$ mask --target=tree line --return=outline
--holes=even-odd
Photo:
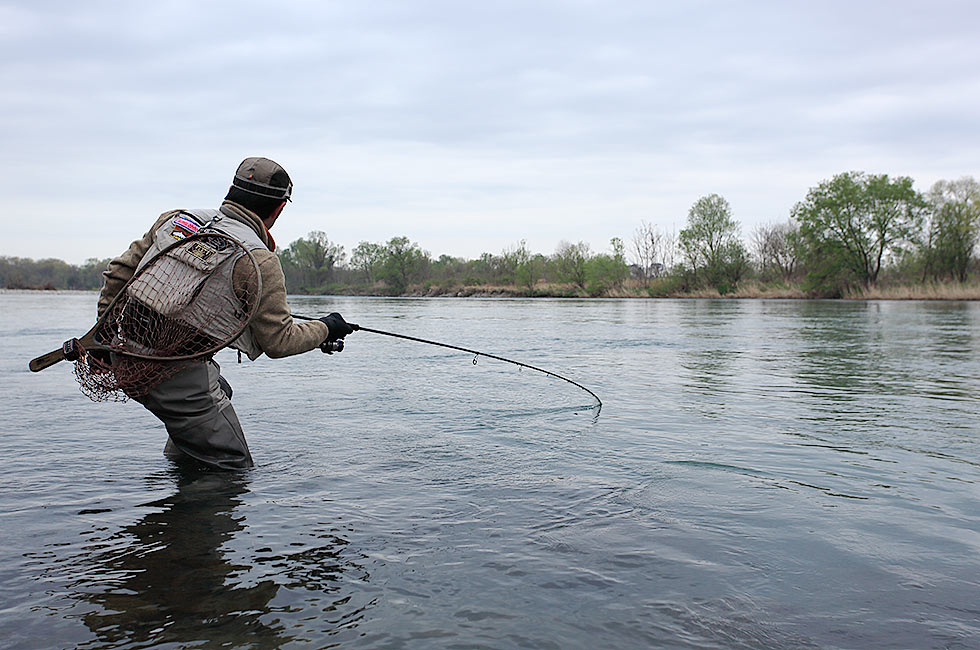
[[[72,265],[58,259],[51,258],[38,260],[16,257],[0,257],[0,287],[11,289],[49,289],[91,290],[101,288],[103,283],[102,273],[106,268],[110,260],[91,258],[81,265]]]
[[[502,287],[521,295],[597,296],[620,295],[671,296],[711,290],[725,296],[747,282],[798,287],[801,292],[814,297],[841,297],[853,289],[870,288],[882,282],[907,285],[931,282],[966,282],[977,275],[980,265],[976,254],[980,231],[980,185],[973,177],[940,181],[924,194],[915,189],[911,178],[846,171],[811,188],[785,219],[757,226],[746,242],[728,201],[717,193],[701,197],[689,209],[685,227],[675,234],[643,222],[627,242],[613,237],[607,251],[592,251],[587,243],[562,241],[550,256],[529,251],[524,240],[499,254],[485,253],[473,261],[444,255],[436,259],[406,237],[395,237],[387,242],[360,242],[347,257],[343,247],[330,242],[325,233],[316,231],[292,243],[280,254],[291,293],[459,294]]]
[[[722,294],[747,278],[768,282],[796,282],[810,296],[840,297],[852,289],[869,289],[883,282],[908,285],[930,282],[966,282],[979,270],[976,252],[980,231],[980,185],[973,177],[939,181],[925,194],[915,189],[911,178],[847,171],[810,188],[805,198],[794,206],[787,221],[758,226],[752,234],[750,252],[739,239],[739,225],[726,201],[716,194],[701,199],[690,209],[687,228],[680,233],[679,242],[684,261],[674,271],[692,286],[714,286]]]
[[[612,289],[623,285],[629,277],[630,270],[623,241],[613,237],[608,252],[593,253],[588,244],[562,241],[552,255],[532,253],[523,240],[499,254],[485,253],[475,260],[445,255],[434,258],[418,244],[403,236],[394,237],[386,242],[361,242],[352,250],[348,259],[343,247],[329,241],[325,233],[317,231],[292,243],[280,253],[289,293],[399,295],[407,293],[436,294],[478,293],[482,290],[502,290],[523,295],[605,295]]]
[[[856,288],[870,288],[882,283],[968,282],[978,274],[977,244],[980,237],[980,185],[972,177],[939,181],[923,194],[915,189],[911,178],[846,171],[811,188],[785,219],[755,227],[747,242],[726,198],[714,193],[699,198],[689,209],[685,227],[675,234],[643,221],[628,241],[614,236],[605,251],[593,251],[586,242],[561,241],[552,254],[534,253],[521,241],[498,254],[485,253],[475,260],[443,255],[436,258],[405,236],[396,236],[385,242],[361,242],[349,252],[321,231],[313,231],[279,251],[289,293],[375,295],[467,295],[489,293],[536,296],[655,296],[688,295],[709,290],[725,296],[747,283],[798,287],[806,296],[839,297]],[[0,286],[11,288],[99,289],[107,260],[90,259],[80,267],[49,259],[37,261],[0,256]]]

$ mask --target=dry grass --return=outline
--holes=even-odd
[[[797,285],[785,286],[787,285],[761,285],[753,283],[747,283],[735,292],[734,297],[752,299],[803,299],[808,297],[804,291]]]
[[[749,281],[741,283],[736,291],[722,295],[714,287],[687,292],[676,291],[666,282],[652,283],[647,287],[634,280],[629,280],[620,287],[612,289],[602,296],[608,298],[638,298],[661,297],[695,299],[805,299],[814,297],[805,293],[798,283],[764,283]],[[890,286],[881,285],[867,289],[852,289],[842,298],[848,300],[980,300],[980,282],[970,283],[948,283]],[[511,285],[490,285],[443,287],[415,287],[405,295],[417,296],[498,297],[556,297],[579,298],[590,297],[587,292],[573,285],[538,282],[533,288]]]
[[[713,288],[708,288],[695,291],[675,294],[674,297],[687,298],[711,298],[734,299],[804,299],[808,297],[802,289],[797,285],[771,284],[765,284],[754,282],[747,282],[740,284],[737,290],[723,295]]]
[[[917,285],[891,286],[878,286],[865,289],[860,288],[849,291],[843,298],[851,300],[980,300],[980,284],[974,283],[959,283],[948,282],[944,283],[928,283]]]

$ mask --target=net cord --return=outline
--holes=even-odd
[[[131,358],[152,361],[183,361],[201,358],[214,353],[223,348],[243,333],[256,313],[262,290],[262,280],[258,264],[250,250],[235,238],[222,232],[212,231],[204,233],[199,232],[174,242],[152,257],[124,286],[116,295],[106,308],[102,316],[91,331],[93,343],[84,346],[84,350],[104,350]],[[236,332],[225,341],[204,352],[186,355],[168,356],[145,355],[118,349],[108,344],[97,342],[96,337],[100,330],[104,328],[106,321],[112,314],[117,302],[125,296],[127,288],[139,277],[141,272],[175,248],[195,239],[215,236],[226,239],[243,249],[254,270],[256,279],[256,298],[251,306],[250,312]]]

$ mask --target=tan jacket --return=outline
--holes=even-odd
[[[278,258],[273,251],[274,245],[266,228],[256,214],[233,202],[223,201],[221,208],[222,213],[248,225],[257,233],[269,250],[256,249],[252,252],[261,273],[262,293],[256,313],[249,325],[253,337],[264,353],[272,358],[279,358],[309,351],[315,348],[326,339],[329,331],[326,325],[320,321],[294,322],[286,300],[285,278]],[[113,299],[133,275],[140,261],[152,245],[154,232],[160,227],[172,220],[178,211],[174,210],[162,214],[141,239],[134,241],[124,253],[111,261],[103,274],[104,284],[98,303],[99,318]]]

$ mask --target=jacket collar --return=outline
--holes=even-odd
[[[220,212],[229,217],[246,224],[253,229],[270,251],[274,252],[276,247],[275,241],[271,234],[262,221],[254,212],[232,201],[225,200],[220,207]]]

